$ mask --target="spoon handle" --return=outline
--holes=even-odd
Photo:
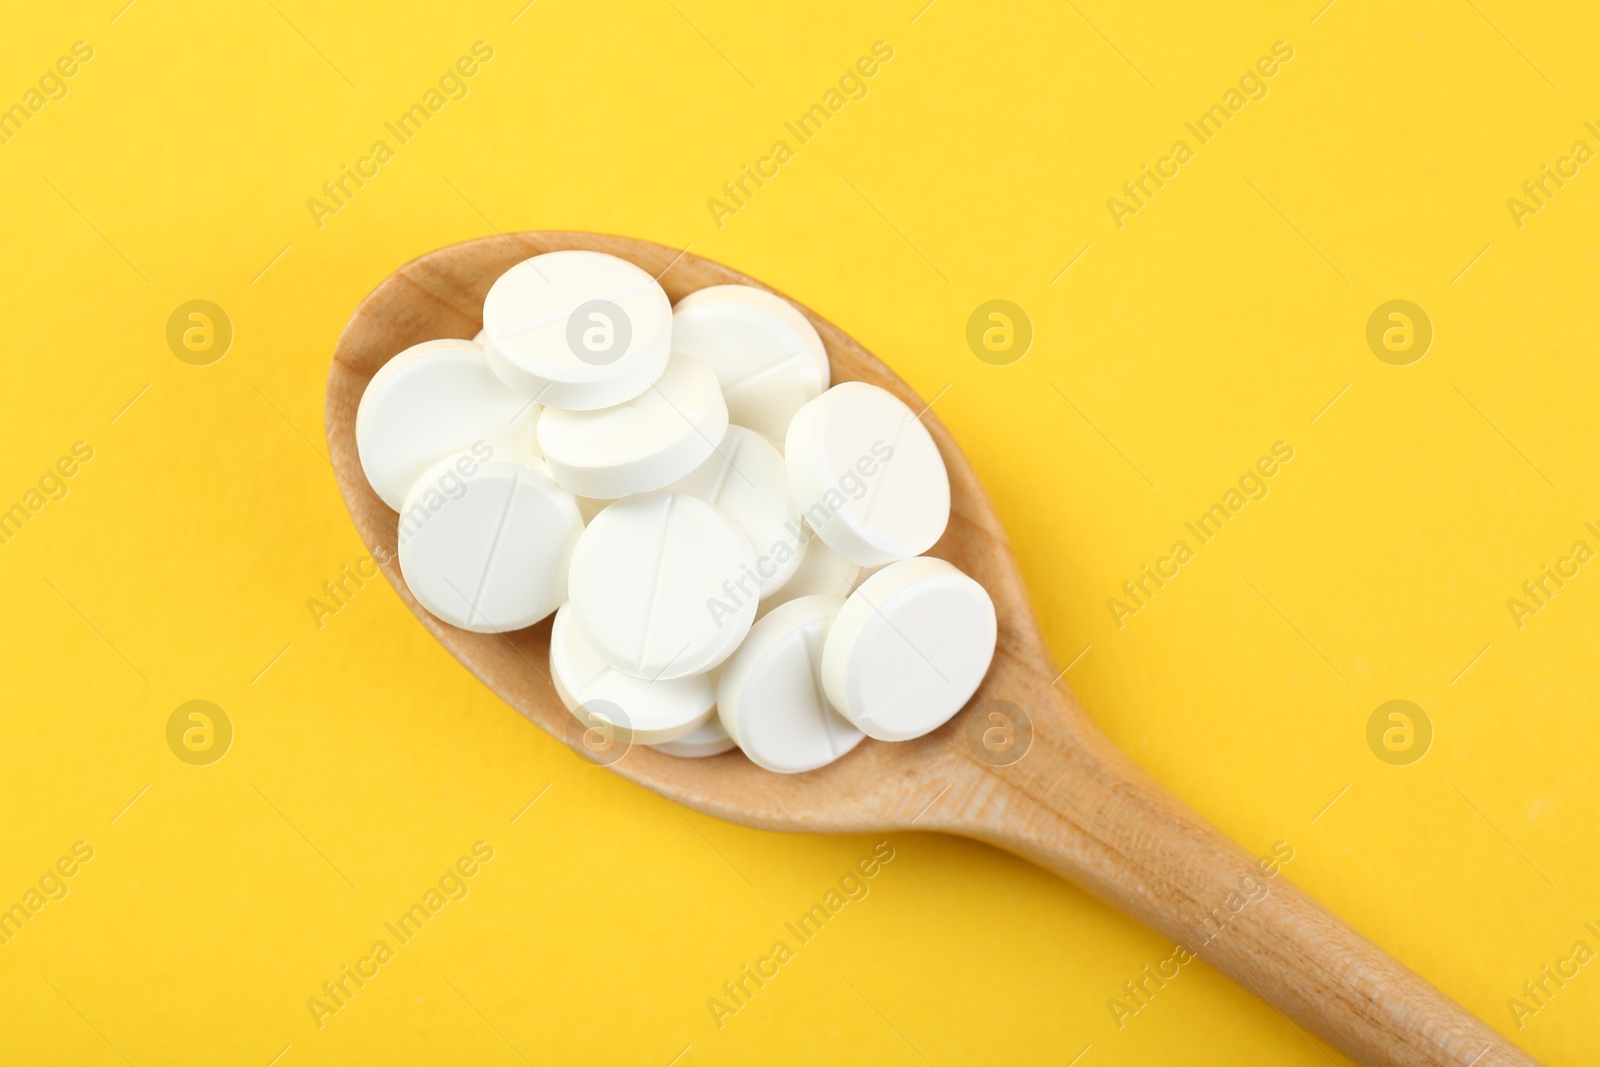
[[[1535,1060],[1415,973],[1374,945],[1288,880],[1273,856],[1258,860],[1190,810],[1135,765],[1098,730],[1070,697],[1055,689],[1034,714],[1034,745],[1017,763],[999,768],[972,761],[967,785],[974,803],[949,807],[966,813],[941,828],[994,843],[1038,863],[1154,929],[1261,997],[1304,1031],[1317,1035],[1362,1064],[1387,1066],[1480,1067],[1536,1064]],[[1133,989],[1108,990],[1132,1013],[1167,980],[1155,962],[1133,977]]]

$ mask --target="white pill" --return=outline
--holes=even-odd
[[[568,250],[543,254],[515,265],[494,282],[485,299],[483,318],[490,365],[512,390],[552,407],[589,410],[616,405],[639,395],[662,373],[670,351],[671,305],[660,285],[646,272],[626,260],[594,251]]]
[[[826,635],[844,602],[835,597],[807,596],[781,605],[759,621],[724,668],[718,688],[718,713],[726,729],[744,753],[759,766],[778,773],[800,773],[827,765],[852,750],[865,735],[831,708],[821,686],[820,671]]]
[[[704,758],[720,754],[737,747],[722,725],[718,716],[713,715],[709,721],[689,734],[676,740],[651,746],[657,751],[680,758]]]
[[[616,670],[654,681],[704,673],[726,660],[750,629],[756,606],[755,557],[747,537],[723,511],[688,494],[664,492],[622,499],[601,511],[584,529],[572,557],[569,586],[575,624],[590,648]]]
[[[947,562],[930,556],[892,563],[865,580],[840,609],[823,651],[821,677],[828,699],[844,716],[871,737],[896,742],[922,736],[943,724],[967,703],[986,674],[996,648],[997,626],[993,602],[981,585]]]
[[[484,329],[481,328],[472,338],[473,342],[481,345],[485,343],[486,337],[487,335]]]
[[[578,496],[609,500],[662,488],[689,474],[709,457],[728,430],[727,409],[714,375],[707,366],[688,356],[674,355],[661,376],[634,399],[601,410],[579,411],[546,408],[538,429],[539,445],[558,483]]]
[[[726,511],[746,534],[755,550],[761,597],[769,595],[790,580],[800,566],[806,550],[805,532],[790,490],[783,456],[775,445],[759,433],[731,424],[716,450],[698,468],[669,487],[712,503]]]
[[[581,706],[588,715],[579,720],[593,726],[592,717],[614,725],[622,737],[638,744],[667,743],[692,733],[713,719],[715,692],[714,678],[707,673],[653,682],[619,672],[607,664],[588,647],[574,625],[570,603],[556,612],[551,633],[549,662],[555,690],[567,709],[576,713]]]
[[[374,491],[391,508],[399,512],[410,489],[426,469],[447,457],[462,453],[478,442],[516,452],[537,454],[536,429],[540,405],[507,389],[491,371],[482,347],[466,340],[435,340],[412,346],[388,361],[372,378],[362,396],[357,412],[356,436],[361,467]]]
[[[860,566],[845,559],[831,549],[808,529],[804,532],[807,539],[804,554],[794,575],[776,591],[758,605],[758,619],[782,603],[807,595],[826,595],[843,599],[850,594],[863,570]]]
[[[529,626],[554,612],[566,599],[568,566],[583,525],[573,497],[554,483],[534,457],[494,459],[478,464],[468,455],[439,463],[425,472],[405,499],[399,525],[399,560],[408,588],[424,608],[447,623],[473,632],[504,632]]]
[[[947,470],[932,437],[912,410],[885,390],[865,383],[849,382],[838,385],[801,408],[787,430],[785,456],[793,494],[810,527],[836,552],[861,566],[873,567],[923,554],[936,543],[946,528],[951,505]]]
[[[781,442],[790,420],[801,406],[827,389],[831,372],[825,348],[815,328],[792,304],[765,290],[739,285],[719,285],[698,290],[679,301],[673,312],[672,349],[701,359],[714,369],[726,395],[731,420]]]

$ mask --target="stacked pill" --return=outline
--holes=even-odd
[[[944,533],[951,508],[943,459],[919,416],[891,393],[859,381],[833,385],[824,344],[807,318],[785,300],[758,288],[720,284],[691,293],[674,307],[656,280],[628,260],[574,249],[541,255],[514,265],[490,287],[477,339],[427,341],[398,354],[373,377],[360,403],[356,431],[361,465],[375,493],[399,514],[399,564],[410,591],[428,612],[451,626],[485,634],[525,628],[553,615],[549,661],[557,695],[581,722],[684,759],[716,755],[736,746],[760,767],[785,774],[814,770],[842,757],[866,737],[904,741],[935,730],[967,703],[988,669],[998,637],[994,605],[983,587],[946,561],[924,555]]]

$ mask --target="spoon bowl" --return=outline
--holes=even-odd
[[[457,629],[430,616],[411,595],[397,565],[398,516],[369,487],[356,454],[355,419],[361,395],[378,368],[405,348],[430,339],[473,337],[480,328],[484,295],[498,276],[522,259],[560,249],[592,249],[628,259],[656,277],[674,303],[693,290],[726,283],[769,287],[720,263],[647,241],[579,232],[538,231],[480,238],[423,255],[389,275],[359,306],[336,344],[324,412],[332,461],[357,529],[402,599],[445,648],[512,707],[576,751],[676,803],[733,822],[770,830],[811,832],[944,831],[983,840],[1037,862],[1184,946],[1362,1064],[1476,1067],[1534,1062],[1515,1046],[1353,930],[1176,800],[1106,739],[1067,691],[1038,626],[1004,531],[976,475],[929,404],[858,342],[798,302],[828,349],[833,382],[863,381],[885,388],[920,413],[950,471],[951,513],[948,529],[929,554],[948,560],[983,585],[996,605],[999,638],[993,664],[972,701],[943,727],[914,741],[890,743],[867,738],[848,755],[817,771],[787,776],[761,770],[735,749],[719,756],[688,760],[594,736],[561,704],[548,675],[549,621],[509,634],[478,634]]]

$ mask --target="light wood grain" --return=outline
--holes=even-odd
[[[701,812],[754,827],[805,832],[940,830],[987,841],[1042,865],[1192,950],[1304,1029],[1365,1064],[1491,1067],[1535,1062],[1514,1045],[1348,927],[1279,874],[1266,878],[1250,855],[1175,799],[1106,740],[1067,691],[1041,635],[1002,527],[962,453],[932,410],[923,416],[948,465],[953,496],[950,526],[931,554],[950,560],[981,583],[996,601],[1000,643],[989,675],[968,708],[931,736],[895,745],[869,739],[843,759],[816,772],[789,776],[763,772],[736,751],[704,760],[677,759],[637,746],[611,766],[617,773]],[[673,301],[708,284],[762,283],[709,260],[642,240],[574,232],[533,232],[484,238],[439,250],[406,264],[380,284],[357,309],[338,342],[329,381],[325,416],[331,453],[349,509],[367,546],[389,550],[385,574],[425,627],[504,701],[558,739],[577,747],[579,732],[548,681],[549,622],[508,635],[476,635],[442,624],[413,600],[394,561],[398,517],[373,494],[359,467],[353,427],[360,396],[376,370],[399,351],[424,339],[472,337],[479,329],[483,298],[494,279],[521,258],[556,249],[587,248],[618,254],[657,276]],[[1034,726],[1033,746],[1012,766],[995,767],[977,757],[964,732],[974,709],[998,699],[1023,708]],[[926,405],[894,373],[832,324],[807,309],[829,352],[835,381],[865,380],[896,393],[917,411]]]

